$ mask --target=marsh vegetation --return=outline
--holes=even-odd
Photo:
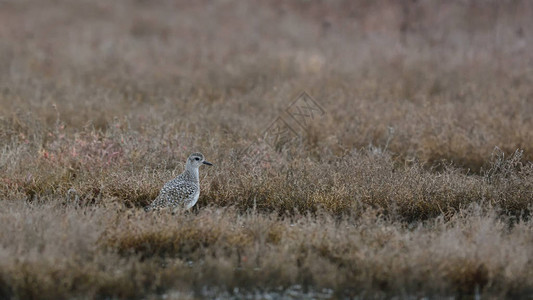
[[[533,5],[528,1],[240,1],[73,1],[1,1],[0,7],[0,299],[29,299],[104,298],[108,299],[209,298],[215,290],[225,295],[271,291],[326,291],[325,296],[369,298],[482,295],[488,298],[525,298],[533,296],[533,129]],[[142,208],[155,198],[164,182],[181,173],[186,156],[199,150],[216,166],[200,170],[202,191],[197,206],[189,213],[145,213]],[[261,134],[303,89],[324,107],[325,115],[313,119],[293,138],[271,148],[263,145],[253,153],[269,159],[251,162],[241,151],[260,140]]]

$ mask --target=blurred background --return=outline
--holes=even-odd
[[[157,1],[129,0],[117,1],[5,0],[0,3],[0,111],[4,120],[30,113],[32,121],[54,125],[58,114],[68,129],[90,126],[106,130],[118,118],[137,130],[153,122],[191,133],[202,131],[238,140],[254,138],[300,90],[306,90],[326,108],[329,116],[314,129],[315,140],[338,154],[371,144],[384,144],[388,136],[388,127],[394,127],[396,139],[391,142],[390,149],[409,159],[419,158],[425,161],[450,160],[468,168],[478,169],[496,146],[510,152],[518,148],[533,149],[533,105],[533,52],[532,42],[533,4],[528,1],[342,1]],[[12,133],[21,131],[11,127]]]
[[[155,167],[163,160],[181,160],[194,149],[203,149],[219,161],[252,143],[276,116],[304,89],[326,110],[326,115],[306,128],[303,156],[321,158],[347,155],[357,149],[370,146],[385,147],[401,162],[421,161],[435,167],[448,162],[465,169],[480,172],[497,147],[507,154],[519,148],[524,150],[524,161],[532,159],[533,129],[533,4],[528,1],[342,1],[148,1],[137,0],[103,1],[22,0],[0,2],[0,89],[1,137],[4,141],[30,144],[29,156],[56,151],[58,156],[65,156],[60,143],[71,141],[75,135],[90,132],[112,136],[118,132],[127,133],[132,142],[128,147],[123,140],[114,137],[115,150],[105,150],[105,142],[90,151],[126,152],[127,159]]]

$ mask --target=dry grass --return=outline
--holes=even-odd
[[[263,290],[300,284],[318,289],[332,288],[338,296],[447,295],[470,294],[476,289],[489,296],[525,296],[532,292],[531,244],[533,240],[531,222],[519,221],[509,228],[509,222],[474,205],[449,219],[437,218],[419,225],[408,225],[402,222],[388,220],[375,211],[368,210],[362,215],[336,219],[326,213],[315,216],[299,214],[280,219],[276,214],[242,213],[230,208],[205,207],[196,214],[168,215],[152,215],[138,211],[92,207],[80,209],[53,204],[28,205],[24,203],[8,203],[1,217],[5,233],[2,240],[10,240],[12,245],[2,245],[2,296],[25,298],[101,297],[134,298],[157,294],[174,289],[192,291],[199,295],[206,284],[233,291],[235,287],[252,290]]]
[[[329,296],[370,298],[483,295],[489,298],[527,298],[533,296],[533,225],[531,219],[533,196],[533,32],[533,5],[527,1],[303,1],[279,2],[198,1],[193,4],[177,1],[24,1],[5,1],[0,4],[0,174],[0,297],[13,299],[209,297],[218,292],[242,298],[242,290],[256,293],[301,286],[308,291],[332,290]],[[185,156],[200,150],[216,167],[201,169],[202,194],[198,206],[188,214],[147,214],[139,208],[154,199],[163,183],[181,172]],[[270,158],[253,165],[241,152],[259,139],[264,128],[281,113],[300,90],[307,90],[324,108],[327,114],[312,121],[297,137],[278,144],[275,151],[258,142],[253,153]]]

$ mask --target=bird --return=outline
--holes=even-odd
[[[145,207],[146,212],[165,208],[170,208],[173,213],[180,209],[190,210],[198,201],[200,192],[199,177],[199,167],[205,164],[206,165],[212,166],[213,164],[205,160],[205,159],[202,153],[197,152],[191,154],[186,161],[185,171],[173,179],[164,184],[164,185],[156,199],[149,205]]]

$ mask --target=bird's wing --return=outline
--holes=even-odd
[[[196,183],[188,181],[184,181],[168,190],[166,197],[168,200],[170,206],[175,206],[183,204],[187,202],[192,198],[193,198],[198,189],[198,187]]]
[[[148,210],[169,206],[174,207],[182,204],[188,201],[193,198],[199,187],[193,182],[188,181],[184,181],[172,180],[165,184],[161,190],[159,196],[149,205]]]
[[[164,197],[161,197],[161,192],[152,203],[145,207],[146,212],[147,211],[150,211],[156,209],[162,208],[166,206],[166,202]]]

